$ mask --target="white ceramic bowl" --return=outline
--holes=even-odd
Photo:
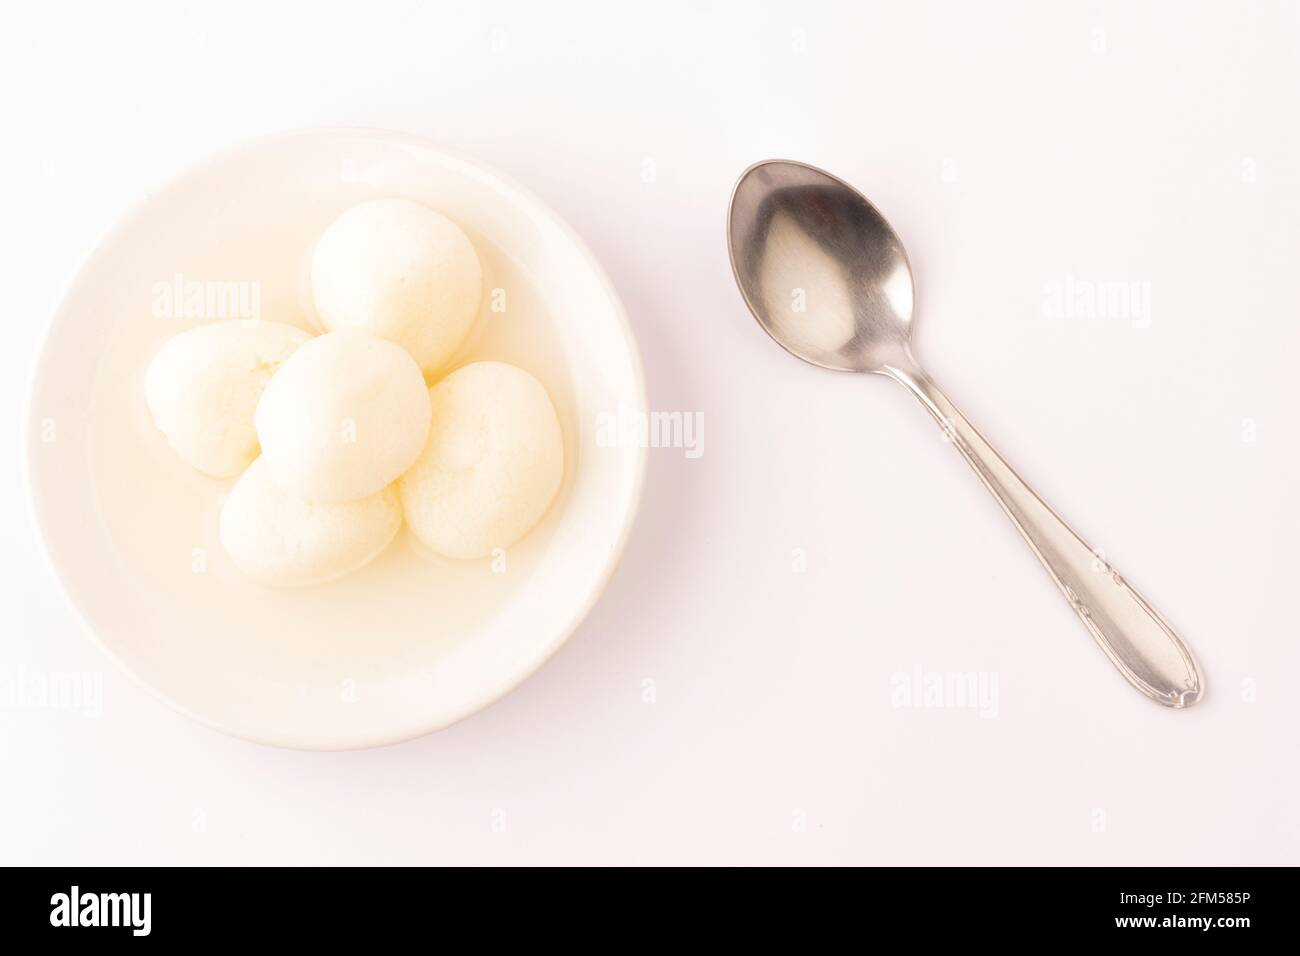
[[[602,269],[574,233],[545,205],[495,172],[411,136],[379,131],[339,129],[293,133],[246,145],[210,161],[150,197],[110,233],[80,270],[53,318],[36,370],[27,418],[28,475],[36,518],[52,564],[73,604],[103,646],[134,675],[178,709],[218,729],[264,743],[308,749],[345,749],[393,743],[441,728],[497,700],[540,666],[574,630],[597,599],[622,552],[639,500],[646,455],[637,442],[601,440],[601,423],[646,408],[637,348],[620,301]],[[485,260],[485,299],[478,330],[451,367],[480,358],[512,360],[538,375],[553,393],[566,431],[566,481],[556,504],[541,525],[497,565],[459,565],[420,554],[406,531],[385,557],[337,584],[285,592],[257,588],[230,569],[213,536],[216,508],[231,483],[204,478],[180,463],[147,419],[137,381],[154,349],[171,334],[212,318],[166,304],[167,284],[248,282],[264,318],[314,323],[306,277],[312,238],[353,201],[398,195],[426,202],[462,224]]]

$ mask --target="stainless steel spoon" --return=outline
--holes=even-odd
[[[941,392],[912,356],[910,341],[914,296],[911,268],[901,240],[871,203],[848,184],[814,167],[792,161],[766,161],[746,169],[735,186],[729,210],[728,241],[732,265],[741,293],[758,322],[778,344],[800,359],[827,369],[884,374],[909,389],[936,419],[1029,544],[1102,650],[1133,686],[1157,703],[1180,709],[1198,701],[1204,684],[1191,652],[1158,613],[1046,505]]]

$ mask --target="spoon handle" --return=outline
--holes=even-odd
[[[1107,565],[1010,467],[917,364],[913,362],[887,366],[884,372],[909,389],[931,413],[1016,526],[1103,651],[1134,687],[1158,703],[1178,709],[1195,703],[1203,693],[1203,682],[1191,651],[1162,618],[1115,570]]]

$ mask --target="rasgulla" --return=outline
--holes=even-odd
[[[388,545],[402,524],[401,507],[393,487],[362,498],[335,504],[312,504],[284,491],[272,480],[264,457],[253,463],[228,494],[221,512],[219,526],[221,544],[239,570],[261,583],[280,586],[320,583],[365,565]]]
[[[429,391],[433,412],[428,441],[418,459],[398,485],[406,521],[417,538],[438,554],[457,559],[477,559],[514,544],[539,521],[555,498],[563,477],[563,437],[555,409],[544,387],[529,373],[503,362],[488,361],[471,364],[454,371]]]
[[[255,414],[256,431],[269,475],[282,490],[312,503],[339,503],[375,494],[399,477],[419,456],[427,438],[431,412],[429,398],[419,367],[399,345],[358,330],[328,333],[305,343],[280,369],[265,389]]]
[[[455,223],[420,203],[399,199],[381,199],[354,205],[327,228],[315,247],[311,267],[313,298],[322,324],[326,330],[361,329],[404,346],[426,373],[437,371],[464,340],[479,310],[482,282],[481,265],[472,243]]]
[[[270,321],[226,320],[193,328],[168,340],[153,359],[146,372],[144,387],[146,402],[155,423],[181,458],[194,468],[213,477],[230,477],[243,471],[259,453],[253,417],[259,400],[277,368],[311,336],[297,327]]]

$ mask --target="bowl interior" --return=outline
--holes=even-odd
[[[279,136],[218,157],[148,199],[104,240],[77,275],[51,323],[32,388],[27,446],[33,503],[49,557],[75,606],[110,653],[175,707],[219,729],[270,744],[330,749],[391,743],[439,728],[497,699],[540,665],[570,634],[594,602],[618,559],[637,506],[645,451],[616,424],[640,414],[646,402],[636,347],[620,303],[600,267],[570,230],[542,204],[488,169],[408,136],[371,131],[325,130]],[[566,439],[566,480],[559,498],[540,526],[517,545],[485,562],[448,562],[422,552],[405,531],[383,557],[354,575],[315,588],[276,590],[255,587],[230,567],[214,536],[221,497],[231,484],[200,477],[177,459],[148,419],[139,384],[153,351],[177,331],[218,318],[254,317],[315,327],[306,267],[314,238],[351,203],[387,195],[423,201],[458,221],[474,241],[484,263],[485,296],[477,328],[449,368],[485,357],[514,362],[541,378],[557,404]]]

